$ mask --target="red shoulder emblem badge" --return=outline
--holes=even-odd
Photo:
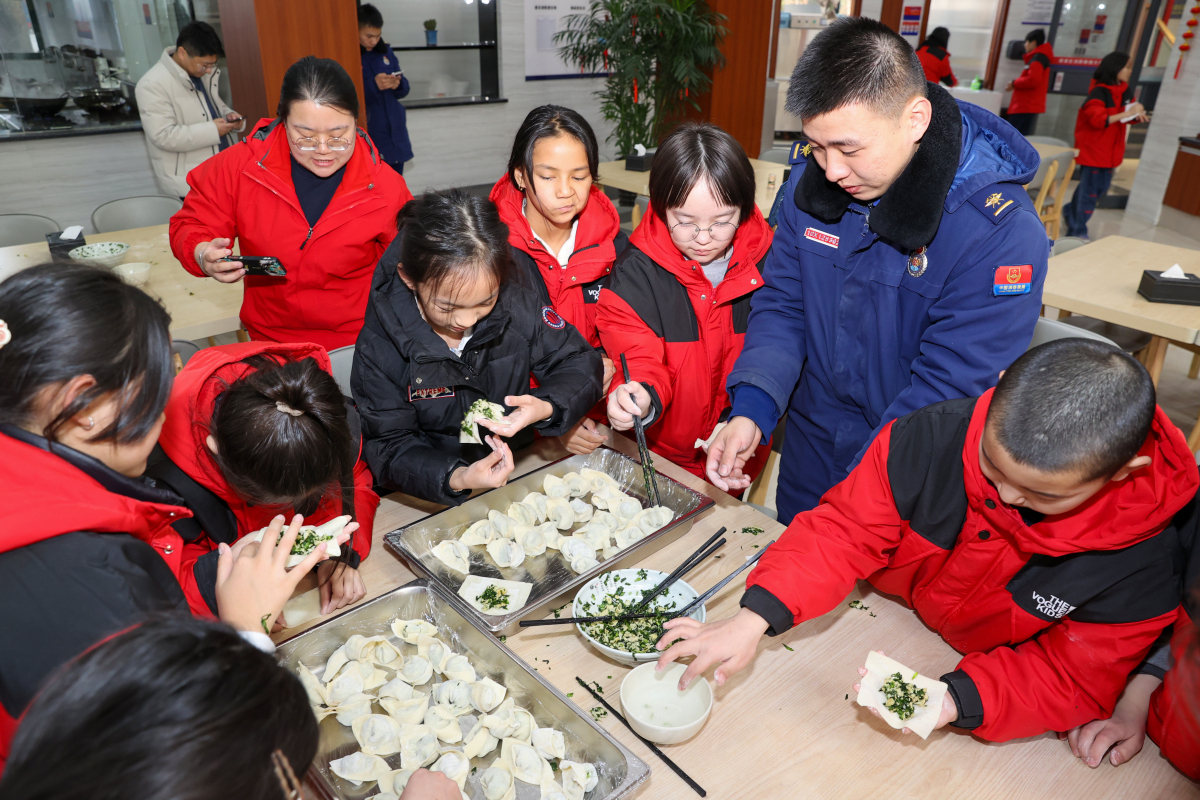
[[[550,327],[556,329],[561,329],[565,327],[566,323],[564,319],[550,306],[545,306],[542,310],[542,320]]]

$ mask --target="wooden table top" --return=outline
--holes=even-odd
[[[1040,158],[1044,161],[1052,159],[1061,154],[1067,152],[1078,153],[1075,148],[1035,142],[1030,142],[1038,154]]]
[[[1136,293],[1144,269],[1164,270],[1177,263],[1188,273],[1200,275],[1200,251],[1192,250],[1117,236],[1108,236],[1049,259],[1048,273],[1043,292],[1043,301],[1046,305],[1128,327],[1178,342],[1195,343],[1200,332],[1200,307],[1162,303],[1151,303]]]
[[[756,182],[756,203],[764,215],[768,215],[778,189],[782,186],[784,173],[788,165],[754,159],[749,160],[754,170]],[[625,161],[600,162],[599,166],[600,178],[599,183],[603,186],[636,193],[641,196],[648,196],[649,171],[639,172],[625,169]],[[770,188],[770,178],[774,176],[774,188]]]
[[[1195,798],[1197,788],[1161,758],[1149,739],[1139,756],[1125,766],[1088,768],[1051,734],[1001,745],[986,743],[948,726],[925,740],[901,736],[855,703],[851,688],[870,648],[882,649],[905,664],[935,677],[953,669],[961,657],[903,605],[872,592],[864,581],[837,609],[773,639],[764,639],[754,662],[722,687],[714,687],[716,701],[709,721],[693,740],[661,749],[715,798],[734,800],[793,797],[822,798],[1066,798]],[[782,525],[659,457],[659,471],[712,497],[717,503],[686,536],[644,559],[643,566],[670,571],[721,525],[729,529],[721,561],[712,559],[689,574],[688,581],[703,591],[784,530]],[[572,627],[530,628],[507,638],[506,645],[586,711],[597,705],[574,681],[576,676],[601,684],[606,698],[619,710],[619,686],[629,668],[603,658]],[[376,519],[373,550],[361,569],[372,598],[416,577],[383,543],[383,534],[441,509],[438,505],[395,493],[383,499]],[[657,800],[693,800],[698,796],[610,715],[598,723],[652,767],[652,776],[634,796]],[[517,473],[525,473],[568,454],[556,440],[543,440],[517,457]],[[724,618],[736,612],[744,583],[736,579],[707,606],[710,620]],[[636,458],[636,443],[618,434],[609,444]],[[852,599],[862,599],[870,611],[847,608]],[[279,641],[318,621],[275,635]],[[740,532],[747,525],[765,530],[757,536]]]
[[[86,236],[87,244],[114,241],[130,244],[124,263],[142,262],[151,264],[150,277],[143,290],[161,300],[172,318],[172,338],[194,340],[238,330],[242,327],[239,316],[243,293],[243,283],[224,284],[212,279],[194,277],[182,267],[171,252],[167,224]],[[21,269],[50,261],[49,246],[44,240],[37,243],[0,248],[0,280]]]

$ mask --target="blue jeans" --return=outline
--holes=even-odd
[[[1065,205],[1062,211],[1063,220],[1067,223],[1067,236],[1088,237],[1087,226],[1100,198],[1106,194],[1110,186],[1114,172],[1114,168],[1101,168],[1082,166],[1079,184],[1076,189],[1071,202]]]

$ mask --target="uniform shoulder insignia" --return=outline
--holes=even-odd
[[[806,163],[807,159],[811,153],[812,147],[807,141],[798,141],[793,143],[789,158],[789,165]]]
[[[1022,194],[1027,200],[1028,196],[1021,185],[1013,184],[992,184],[975,193],[967,201],[994,224],[998,224],[1022,205]]]

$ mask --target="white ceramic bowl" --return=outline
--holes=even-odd
[[[707,680],[702,676],[694,680],[685,692],[678,691],[678,683],[686,668],[687,664],[675,663],[657,673],[653,662],[636,667],[625,676],[620,689],[621,705],[625,716],[636,733],[657,744],[679,744],[696,735],[709,717],[713,704],[713,692]]]
[[[586,616],[580,607],[584,602],[595,608],[603,597],[619,588],[624,588],[627,596],[640,597],[641,592],[653,589],[667,577],[667,573],[648,569],[622,569],[600,574],[581,587],[572,604],[572,616]],[[620,651],[602,644],[585,631],[582,625],[576,624],[577,629],[592,646],[604,655],[620,663],[631,666],[655,660],[661,655],[657,651],[632,654],[626,651]],[[700,594],[684,581],[678,580],[653,602],[672,603],[675,609],[682,608],[697,598]],[[689,616],[701,622],[705,621],[705,608],[702,604]]]
[[[99,243],[88,244],[72,249],[68,254],[70,259],[91,265],[111,268],[121,263],[130,248],[129,244],[117,242],[101,242]]]
[[[120,264],[112,268],[114,272],[121,276],[127,283],[136,286],[144,286],[147,282],[149,278],[151,268],[150,264],[142,262],[129,262],[131,263]]]

